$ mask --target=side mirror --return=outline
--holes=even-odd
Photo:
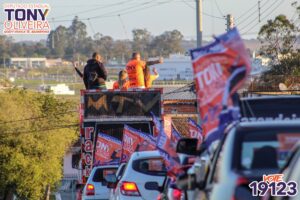
[[[190,155],[198,155],[197,147],[198,141],[198,139],[192,138],[183,138],[179,140],[177,144],[176,152],[179,153]]]
[[[109,174],[104,177],[106,184],[105,184],[107,188],[116,188],[117,184],[117,179],[115,174]]]
[[[145,189],[150,190],[155,190],[161,192],[162,192],[162,190],[163,188],[159,186],[157,182],[146,182],[145,185]]]

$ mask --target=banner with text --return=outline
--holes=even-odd
[[[235,28],[220,36],[216,37],[214,42],[204,47],[191,50],[191,54],[193,66],[194,77],[196,85],[198,106],[198,110],[201,116],[203,133],[205,140],[212,133],[217,131],[220,124],[220,113],[227,109],[230,110],[233,106],[232,95],[241,87],[250,71],[250,59],[248,54],[236,28]],[[233,112],[226,112],[231,114]],[[226,120],[228,117],[226,113]]]
[[[155,150],[156,148],[156,142],[154,138],[150,135],[142,132],[126,125],[124,127],[122,145],[122,162],[127,162],[130,158],[131,154],[137,151],[148,151]]]
[[[95,155],[94,164],[94,166],[104,165],[119,164],[120,162],[122,147],[122,142],[119,140],[111,136],[105,134],[99,133],[97,138]]]

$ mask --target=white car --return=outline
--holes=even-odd
[[[104,178],[108,175],[111,174],[115,174],[118,168],[118,165],[110,165],[106,166],[102,166],[94,167],[91,173],[83,190],[82,196],[82,200],[100,200],[109,199],[109,192],[110,192],[106,185],[108,185],[107,184]]]
[[[163,160],[158,151],[144,151],[142,152],[136,152],[132,154],[130,159],[127,164],[126,168],[122,177],[118,182],[115,189],[115,193],[111,200],[154,200],[158,198],[160,187],[161,190],[166,177],[166,169]],[[118,180],[115,178],[116,182]]]
[[[127,163],[121,163],[115,175],[116,175],[116,185],[117,183],[122,177],[126,168]],[[115,188],[112,188],[110,191],[110,198],[108,199],[113,199],[115,194]]]

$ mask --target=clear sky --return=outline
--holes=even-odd
[[[62,25],[69,26],[74,16],[77,15],[87,24],[89,36],[99,32],[105,35],[109,35],[116,39],[132,39],[131,30],[135,28],[146,28],[154,35],[160,34],[167,30],[177,29],[182,32],[186,39],[195,38],[196,32],[196,25],[195,0],[42,0],[1,0],[1,3],[37,3],[41,2],[50,4],[51,8],[48,18],[52,28]],[[260,26],[268,20],[279,14],[284,14],[291,18],[295,18],[295,9],[291,7],[291,3],[298,0],[261,0],[261,21],[259,24],[258,11],[258,0],[203,0],[203,29],[204,39],[210,38],[212,34],[219,34],[225,31],[226,25],[226,21],[223,16],[230,13],[234,16],[236,24],[244,38],[255,38]],[[46,39],[46,35],[31,36],[33,35],[15,35],[14,37],[17,41],[24,40],[33,40]],[[3,26],[4,14],[2,10],[0,17],[1,25],[1,35]]]

